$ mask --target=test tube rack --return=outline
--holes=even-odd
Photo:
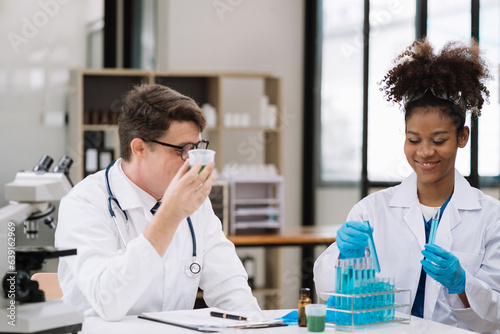
[[[324,292],[320,295],[333,296],[334,305],[327,308],[328,311],[333,312],[334,320],[330,320],[326,322],[326,328],[348,331],[352,331],[359,328],[366,328],[391,323],[399,323],[410,324],[411,315],[399,312],[395,313],[397,309],[402,308],[409,307],[411,298],[411,291],[407,289],[395,289],[376,292],[356,294],[345,294],[333,292]],[[407,300],[407,303],[395,303],[395,294],[404,294],[399,300]]]

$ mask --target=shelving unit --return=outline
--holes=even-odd
[[[228,201],[229,197],[228,192],[228,182],[220,180],[216,180],[212,186],[212,190],[209,196],[211,201],[213,210],[216,215],[221,221],[224,233],[228,236],[228,226],[229,228],[228,217],[229,206]]]
[[[281,231],[283,224],[283,209],[284,205],[283,194],[283,176],[264,176],[262,177],[233,177],[230,182],[230,234],[235,235],[238,231],[253,230],[253,231],[264,230],[271,231],[277,233]]]
[[[184,73],[115,69],[93,70],[92,69],[72,71],[69,99],[68,143],[68,153],[74,160],[71,177],[74,182],[80,181],[85,175],[85,153],[86,147],[83,135],[85,131],[93,131],[104,132],[105,140],[99,150],[113,150],[113,158],[120,157],[120,152],[116,121],[126,93],[134,86],[141,83],[156,83],[168,86],[192,98],[201,106],[208,103],[216,109],[217,121],[215,125],[206,128],[202,136],[210,141],[210,148],[216,151],[216,164],[220,170],[227,163],[257,163],[274,164],[281,175],[282,171],[282,129],[281,80],[269,74],[241,73]],[[277,112],[274,120],[261,120],[268,110]],[[246,122],[226,122],[228,114],[234,119],[246,118]]]

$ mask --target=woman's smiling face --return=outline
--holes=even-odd
[[[406,138],[404,146],[404,152],[409,163],[417,175],[418,184],[434,185],[445,184],[454,184],[454,168],[458,147],[463,148],[466,144],[468,139],[469,131],[468,127],[465,127],[463,133],[457,139],[457,130],[450,118],[442,113],[439,107],[417,107],[412,111],[412,115],[406,121]]]

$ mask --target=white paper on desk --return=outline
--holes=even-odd
[[[249,325],[254,325],[267,323],[268,324],[276,322],[275,320],[263,321],[260,319],[255,319],[255,321],[241,321],[210,316],[210,312],[216,312],[232,314],[251,318],[250,312],[226,311],[217,308],[202,308],[204,309],[184,310],[180,310],[161,312],[155,312],[143,313],[144,316],[171,323],[196,327],[211,328],[223,328]]]
[[[180,310],[161,312],[155,312],[143,313],[143,315],[156,319],[168,322],[199,327],[226,327],[229,325],[245,324],[247,321],[240,321],[236,320],[219,318],[210,316],[211,311],[217,312],[230,313],[216,308],[202,308],[204,309],[186,310]],[[238,315],[245,316],[245,314],[231,312]]]

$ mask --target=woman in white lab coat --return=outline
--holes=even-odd
[[[77,256],[61,257],[58,272],[64,300],[83,309],[86,315],[98,315],[107,320],[119,320],[125,316],[151,312],[193,308],[199,286],[203,291],[208,306],[229,310],[261,311],[247,283],[247,275],[233,245],[223,234],[221,223],[214,213],[208,196],[214,179],[213,162],[207,164],[202,171],[199,163],[189,170],[188,150],[207,146],[207,142],[200,140],[200,134],[206,123],[203,113],[194,101],[165,86],[159,85],[141,85],[130,91],[120,114],[119,127],[122,157],[105,170],[91,175],[75,186],[61,202],[55,241],[57,248],[77,248]],[[155,205],[161,199],[161,205]]]
[[[353,207],[337,235],[337,240],[317,260],[313,269],[318,293],[335,290],[335,266],[338,259],[369,255],[367,244],[369,229],[362,223],[364,214],[368,215],[381,268],[380,275],[394,277],[396,287],[412,290],[411,307],[406,309],[407,313],[454,326],[481,332],[500,332],[500,202],[472,187],[454,167],[457,150],[466,146],[470,130],[465,124],[465,112],[470,111],[474,117],[479,115],[484,100],[489,94],[483,82],[489,75],[475,42],[471,48],[455,43],[448,43],[439,55],[435,55],[428,41],[424,40],[415,43],[396,59],[394,68],[384,77],[386,98],[402,105],[405,113],[406,137],[404,148],[406,157],[414,172],[399,185],[369,195]],[[428,244],[430,221],[437,211],[442,212],[433,246]]]

